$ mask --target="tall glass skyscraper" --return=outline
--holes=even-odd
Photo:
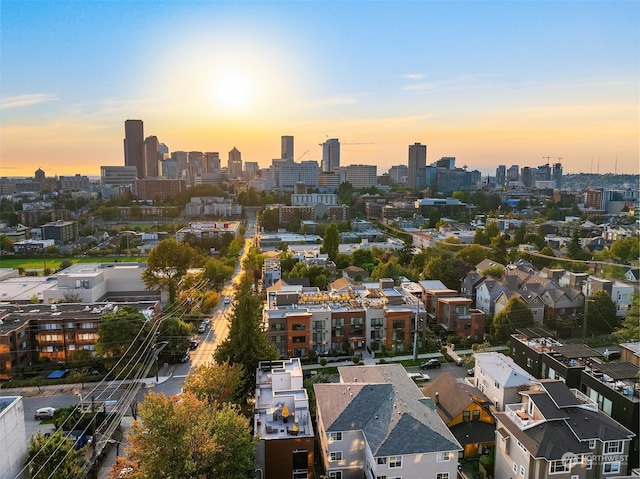
[[[323,149],[322,164],[322,172],[330,172],[339,168],[340,166],[340,144],[338,139],[329,139],[322,144]]]
[[[125,166],[135,166],[137,170],[137,177],[141,179],[146,178],[146,169],[145,152],[144,137],[143,120],[125,120],[125,127],[124,152]]]
[[[416,143],[412,145],[409,145],[408,162],[408,177],[407,182],[409,187],[416,190],[422,190],[425,186],[425,182],[427,150],[427,146],[420,143]]]

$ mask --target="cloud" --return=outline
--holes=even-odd
[[[425,74],[421,74],[417,73],[419,74],[406,74],[402,76],[407,79],[416,80],[424,78],[425,78]]]
[[[59,98],[56,95],[44,93],[38,93],[34,94],[20,95],[17,96],[6,98],[0,101],[0,109],[18,108],[47,102],[55,101]]]

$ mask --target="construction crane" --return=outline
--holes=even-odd
[[[547,160],[547,163],[545,164],[549,165],[550,164],[550,160],[553,159],[562,160],[562,157],[557,157],[543,156],[542,158]]]
[[[307,150],[303,153],[298,157],[297,157],[296,161],[300,161],[304,156],[310,152],[310,150]]]

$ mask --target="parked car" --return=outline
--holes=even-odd
[[[82,430],[73,430],[66,432],[67,436],[74,440],[76,449],[80,449],[86,445],[91,443],[93,438],[91,435],[87,434]]]
[[[197,349],[198,345],[198,342],[196,341],[191,341],[190,344],[189,348],[190,350],[194,350]]]
[[[611,349],[613,350],[606,349],[603,354],[606,360],[613,360],[620,359],[621,355],[620,351],[619,350]]]
[[[463,357],[459,357],[455,360],[455,364],[458,366],[463,366],[464,364],[466,359]]]
[[[230,299],[227,295],[227,297],[225,297],[224,302],[224,304],[230,304]]]
[[[421,363],[419,367],[422,369],[440,368],[441,364],[439,360],[434,358]]]
[[[207,327],[203,324],[201,324],[198,328],[198,333],[200,333],[201,334],[205,332],[206,328]]]
[[[470,376],[474,376],[475,372],[474,368],[469,368],[471,369],[467,369],[467,375]]]
[[[180,358],[179,361],[182,363],[188,362],[190,360],[190,356],[189,351],[185,351]]]
[[[35,411],[35,420],[49,419],[53,418],[54,412],[55,412],[55,408],[51,407],[42,407],[44,408],[40,408]]]

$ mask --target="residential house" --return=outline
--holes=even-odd
[[[369,273],[366,269],[356,266],[352,265],[343,269],[343,276],[350,279],[358,282],[361,281],[365,281],[369,279]]]
[[[488,397],[498,411],[503,411],[506,404],[510,404],[518,401],[518,394],[522,387],[531,384],[536,379],[518,365],[510,358],[498,352],[475,353],[475,363],[473,383],[476,387]]]
[[[614,281],[606,280],[592,276],[589,276],[586,285],[586,295],[590,296],[598,291],[606,291],[610,296],[613,302],[616,306],[616,313],[618,317],[624,316],[628,312],[631,307],[632,299],[634,292],[634,287],[630,284],[618,281]]]
[[[621,361],[632,363],[636,366],[640,367],[640,342],[631,342],[627,343],[620,343],[621,353]]]
[[[474,340],[481,341],[484,337],[484,329],[485,313],[478,309],[471,308],[472,302],[470,298],[456,297],[442,297],[438,298],[437,313],[437,329],[442,328],[446,333],[465,338],[469,337]]]
[[[480,281],[476,288],[476,308],[482,310],[485,314],[490,315],[495,314],[495,302],[501,292],[509,290],[508,286],[503,281],[491,276],[485,276],[484,280]]]
[[[544,302],[537,293],[522,291],[519,292],[515,291],[508,290],[504,291],[501,291],[495,301],[495,313],[496,315],[502,311],[507,305],[509,300],[513,297],[517,297],[523,301],[531,311],[533,316],[534,322],[537,324],[542,324],[544,317]]]
[[[485,277],[479,273],[475,271],[469,271],[461,281],[460,292],[461,296],[466,297],[471,299],[475,307],[477,307],[476,300],[476,291],[477,287],[480,283]]]
[[[507,404],[504,412],[494,413],[496,420],[496,439],[494,476],[498,478],[516,477],[545,479],[596,478],[617,477],[626,474],[628,465],[626,459],[629,453],[630,442],[634,435],[631,431],[598,410],[597,404],[579,391],[568,386],[559,380],[536,381],[528,390],[523,390],[517,403]]]
[[[401,477],[405,479],[453,479],[457,477],[458,454],[463,448],[435,411],[432,402],[426,399],[401,365],[397,364],[370,366],[351,366],[338,368],[340,379],[338,383],[314,384],[317,407],[317,426],[323,465],[329,479],[351,479],[391,477]]]
[[[253,427],[258,443],[256,447],[256,465],[262,472],[262,479],[279,479],[284,477],[296,479],[314,479],[314,432],[307,393],[303,385],[303,372],[299,357],[285,360],[271,361],[260,361],[256,373],[256,386]]]
[[[585,298],[584,294],[580,290],[569,288],[563,289],[548,289],[541,294],[545,307],[545,318],[550,319],[554,319],[559,317],[575,319],[581,314],[584,308]]]
[[[478,263],[475,268],[476,272],[482,274],[483,271],[490,268],[499,267],[503,269],[504,271],[505,267],[506,266],[502,264],[489,259],[485,259]]]
[[[640,268],[631,268],[626,271],[625,276],[626,280],[631,282],[634,283],[638,283],[640,280]]]
[[[493,405],[480,390],[464,382],[458,381],[449,374],[445,372],[421,389],[423,394],[431,399],[439,416],[449,428],[463,448],[463,457],[467,458],[481,455],[494,445],[495,437],[495,422],[491,409]]]

